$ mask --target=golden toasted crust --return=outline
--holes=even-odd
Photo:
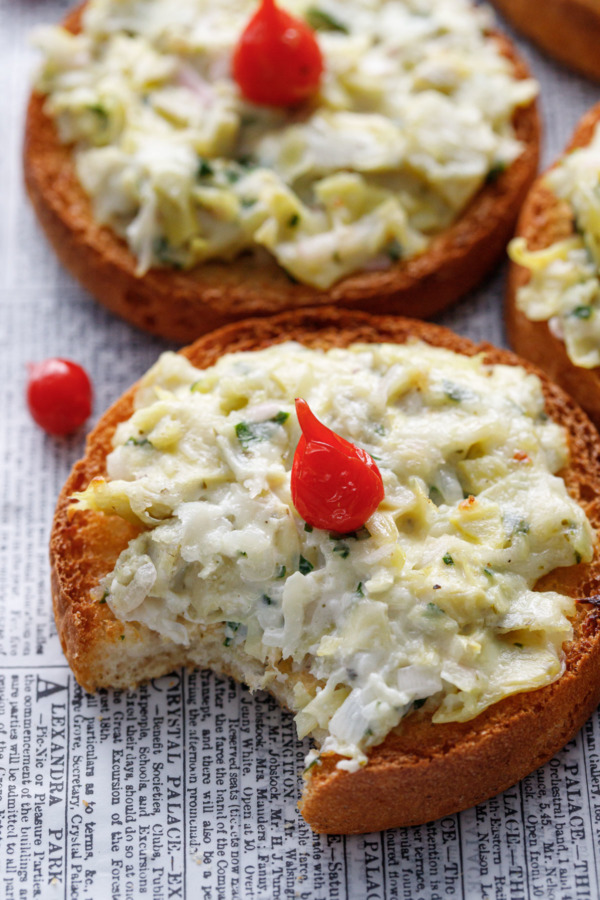
[[[136,261],[123,241],[94,221],[90,203],[76,178],[70,147],[60,144],[54,124],[44,112],[45,97],[32,94],[27,117],[24,151],[25,184],[39,219],[61,262],[97,299],[115,313],[147,331],[185,343],[213,329],[248,316],[264,316],[290,309],[331,304],[373,312],[429,317],[473,289],[502,254],[524,198],[537,171],[540,135],[540,123],[535,103],[515,113],[515,132],[525,151],[506,172],[481,190],[460,218],[449,229],[435,239],[423,255],[394,264],[387,271],[358,273],[343,279],[325,292],[292,281],[271,257],[261,254],[243,255],[233,263],[207,262],[188,272],[154,268],[140,278],[135,275]],[[506,37],[496,35],[503,52],[512,60],[519,79],[529,74]],[[82,10],[74,11],[64,24],[77,32]]]
[[[506,326],[511,345],[516,352],[542,368],[553,380],[564,388],[586,411],[600,429],[600,368],[586,369],[573,364],[567,354],[564,342],[553,335],[545,321],[532,322],[516,306],[516,293],[530,278],[528,270],[511,262],[508,279],[506,310]],[[517,227],[517,235],[525,238],[529,250],[539,250],[574,234],[573,216],[569,205],[560,200],[547,188],[541,175],[534,184],[522,208]],[[600,103],[591,109],[580,121],[565,152],[588,145],[600,118]]]
[[[544,0],[542,5],[539,0],[492,0],[495,6],[524,34],[538,44],[553,57],[584,75],[596,80],[600,80],[600,7],[598,0]]]
[[[333,755],[314,767],[302,801],[302,813],[314,830],[331,833],[357,833],[425,822],[473,805],[504,789],[547,760],[572,737],[600,701],[600,631],[595,606],[581,604],[574,624],[576,638],[566,649],[566,671],[559,681],[539,690],[506,698],[470,722],[432,725],[428,716],[417,712],[370,754],[369,765],[353,775],[336,769]],[[104,462],[116,424],[131,414],[133,388],[107,412],[89,438],[85,456],[75,467],[59,498],[51,540],[53,594],[58,631],[66,654],[77,677],[87,690],[106,685],[107,659],[114,659],[112,686],[128,686],[193,662],[184,649],[170,646],[143,627],[117,622],[108,608],[90,594],[100,577],[110,571],[133,530],[115,518],[92,513],[78,513],[69,518],[69,496],[92,478],[105,473]],[[513,354],[484,345],[478,346],[436,325],[391,317],[377,317],[330,308],[285,313],[275,317],[242,322],[208,335],[183,352],[199,368],[211,365],[225,352],[258,349],[290,338],[312,347],[345,346],[354,341],[402,343],[413,337],[468,355],[483,351],[489,363],[521,363]],[[572,463],[564,475],[569,492],[582,506],[596,529],[600,524],[600,437],[580,409],[540,372],[549,415],[568,428]],[[578,598],[594,596],[600,591],[600,559],[597,551],[592,564],[553,571],[538,585],[542,589],[556,589]],[[239,677],[234,665],[216,660],[216,668]]]

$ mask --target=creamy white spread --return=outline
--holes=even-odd
[[[512,259],[529,270],[531,275],[529,283],[518,290],[516,299],[517,307],[532,321],[547,321],[554,336],[563,341],[569,357],[576,366],[592,368],[600,365],[600,129],[596,127],[592,140],[588,146],[578,149],[564,157],[544,178],[546,184],[555,196],[569,205],[573,215],[574,235],[537,251],[529,251],[523,238],[514,239],[508,247]]]
[[[321,352],[288,343],[257,352],[232,354],[202,372],[178,355],[166,353],[142,381],[133,416],[118,427],[108,462],[108,479],[97,479],[77,497],[79,506],[121,515],[146,527],[122,554],[99,591],[119,620],[141,623],[185,648],[204,625],[220,626],[224,657],[238,649],[281,679],[298,675],[291,703],[300,735],[314,735],[322,752],[336,751],[350,770],[366,762],[366,751],[426,701],[435,722],[466,721],[503,697],[545,685],[559,677],[563,668],[562,644],[572,636],[573,600],[557,593],[532,591],[537,580],[552,569],[591,560],[593,535],[585,514],[555,474],[569,462],[564,431],[546,416],[539,380],[518,367],[496,366],[419,343],[404,345],[361,345]],[[385,498],[360,532],[344,536],[305,526],[292,506],[289,474],[299,433],[293,400],[304,396],[318,417],[339,434],[367,450],[377,462],[385,485]]]
[[[326,64],[320,91],[314,102],[290,111],[246,103],[230,74],[232,52],[257,3],[250,0],[90,0],[83,16],[83,32],[73,36],[60,27],[38,30],[36,40],[45,57],[36,88],[48,95],[45,109],[55,120],[61,141],[73,144],[78,178],[91,198],[96,219],[125,239],[138,261],[138,274],[162,264],[186,269],[208,259],[230,260],[245,251],[269,252],[293,278],[322,289],[363,267],[382,268],[424,250],[432,237],[449,226],[483,184],[512,163],[522,150],[510,125],[516,108],[529,104],[537,91],[534,81],[515,79],[512,65],[486,33],[492,24],[489,12],[462,0],[326,0],[316,6],[303,0],[287,0],[285,8],[319,27],[317,37]]]

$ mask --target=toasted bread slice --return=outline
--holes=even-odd
[[[554,570],[536,586],[591,600],[577,605],[573,642],[565,647],[566,665],[563,676],[549,686],[503,699],[469,722],[434,725],[424,710],[412,713],[399,729],[370,751],[368,765],[353,774],[335,768],[339,757],[329,756],[311,770],[300,809],[314,830],[331,833],[357,833],[426,822],[476,804],[503,790],[546,761],[575,734],[600,701],[600,632],[598,612],[592,602],[600,588],[600,558],[597,548],[592,563]],[[214,638],[209,627],[197,642],[186,650],[137,623],[120,623],[94,591],[101,577],[111,571],[118,556],[137,531],[124,521],[91,511],[70,513],[70,496],[105,471],[105,461],[116,425],[132,413],[133,388],[104,415],[88,440],[85,456],[74,468],[59,497],[51,539],[52,588],[57,626],[63,648],[78,680],[90,692],[101,686],[130,687],[180,666],[206,666],[239,679],[247,678],[244,661],[223,646],[222,632]],[[440,327],[421,322],[327,309],[288,313],[229,326],[203,338],[183,352],[197,368],[211,366],[223,353],[259,349],[289,339],[320,348],[345,346],[355,341],[404,343],[412,337],[469,356],[482,352],[489,363],[519,364],[518,357],[486,345],[478,346]],[[571,462],[563,476],[569,492],[587,514],[594,530],[600,526],[600,437],[577,405],[541,373],[547,413],[568,430]],[[287,687],[273,683],[273,692],[285,706]]]
[[[525,195],[537,172],[540,136],[540,126],[536,104],[518,110],[514,117],[515,134],[525,147],[520,157],[492,183],[486,184],[455,223],[431,242],[424,254],[395,263],[386,271],[360,272],[343,279],[324,292],[292,281],[273,259],[262,254],[239,256],[234,263],[211,261],[186,272],[155,267],[139,278],[135,273],[136,261],[123,240],[94,221],[90,203],[75,174],[70,147],[60,143],[53,121],[44,112],[44,97],[34,93],[29,103],[24,149],[24,166],[27,189],[39,219],[61,262],[108,309],[149,332],[185,343],[212,329],[247,316],[260,316],[308,306],[334,304],[347,308],[428,318],[459,298],[480,282],[504,250]],[[505,36],[495,36],[503,53],[512,60],[517,78],[528,78],[528,71]],[[80,25],[80,9],[66,18],[65,26],[76,33]]]
[[[506,310],[506,326],[510,342],[515,352],[535,363],[568,392],[586,411],[596,425],[600,428],[600,369],[576,366],[569,358],[564,343],[551,332],[546,321],[531,321],[516,306],[516,292],[529,281],[529,272],[521,266],[511,262],[508,280]],[[523,206],[518,222],[516,235],[525,238],[529,250],[540,250],[575,234],[573,216],[570,206],[557,198],[544,182],[542,175],[534,184]],[[600,120],[600,104],[592,108],[580,121],[567,148],[566,153],[589,144],[597,124]]]
[[[544,0],[542,10],[537,0],[493,0],[494,5],[525,35],[535,42],[550,55],[571,68],[592,79],[600,80],[600,56],[598,49],[600,38],[600,7],[595,0]]]

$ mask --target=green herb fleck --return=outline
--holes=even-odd
[[[299,224],[300,218],[300,217],[298,213],[293,213],[288,220],[288,227],[293,228],[294,228]]]
[[[238,556],[240,557],[247,558],[248,555],[246,551],[238,551]]]
[[[349,30],[345,24],[335,17],[321,8],[314,6],[309,6],[305,13],[305,19],[313,30],[318,31],[335,31],[348,34]]]
[[[447,552],[442,558],[445,565],[449,566],[454,565],[454,561],[453,558],[449,552]]]
[[[237,423],[235,427],[236,435],[243,448],[246,449],[255,442],[265,441],[271,439],[275,432],[277,426],[282,426],[289,417],[289,413],[280,410],[274,417],[262,422],[243,422]]]
[[[338,554],[342,559],[346,559],[349,555],[350,551],[348,544],[342,541],[338,541],[333,548],[333,552]]]
[[[223,642],[224,646],[229,646],[232,644],[235,634],[240,627],[240,623],[238,622],[227,621],[225,624],[226,626],[226,636]]]
[[[502,174],[506,171],[507,167],[507,163],[498,161],[499,162],[494,163],[488,172],[485,180],[487,184],[492,184],[496,182],[500,176]]]
[[[304,526],[304,531],[310,533],[314,532],[313,531],[313,526],[308,523],[305,523]]]
[[[121,634],[120,637],[121,640],[125,640],[125,634]]]
[[[308,766],[306,766],[304,770],[304,774],[305,774],[311,770],[314,766],[318,765],[322,765],[322,763],[320,757],[317,757],[311,761]]]
[[[591,307],[586,305],[580,305],[573,309],[571,315],[580,319],[588,319],[592,317],[593,311]]]
[[[258,201],[254,198],[242,198],[240,202],[241,202],[241,207],[247,209],[253,207],[257,202]]]
[[[211,164],[204,158],[200,158],[198,163],[197,172],[197,177],[201,178],[204,177],[211,176],[214,174],[214,170]]]
[[[238,182],[241,176],[240,173],[233,169],[229,169],[225,171],[225,176],[228,182],[232,184]]]
[[[94,114],[98,118],[101,128],[106,128],[108,124],[109,120],[109,114],[105,106],[99,103],[91,104],[86,107],[88,111]]]
[[[580,564],[582,560],[582,556],[578,551],[574,551],[575,559],[576,564]]]
[[[273,604],[273,602],[272,598],[268,595],[264,593],[261,597],[261,599],[264,604],[269,606]]]
[[[360,597],[364,597],[363,584],[362,582],[359,582],[355,591],[355,594]]]
[[[373,736],[374,733],[373,730],[369,727],[364,731],[363,736],[365,738]]]
[[[403,252],[402,246],[396,238],[393,238],[384,248],[384,253],[388,256],[390,260],[394,262],[398,261],[402,258]]]
[[[448,380],[444,379],[442,386],[446,397],[454,402],[461,402],[468,399],[472,396],[469,391],[458,385]]]
[[[428,602],[425,611],[425,615],[430,616],[436,616],[444,614],[444,610],[435,603],[433,602]]]
[[[517,524],[514,529],[514,534],[525,534],[529,533],[530,529],[529,525],[526,521],[522,519]]]
[[[439,489],[434,485],[432,485],[429,490],[429,498],[435,505],[439,507],[444,501],[443,495]]]
[[[160,263],[171,266],[173,268],[178,269],[182,268],[181,262],[173,256],[173,249],[170,245],[166,237],[162,236],[155,239],[152,246],[153,254]]]
[[[153,448],[152,442],[147,438],[136,438],[131,435],[124,444],[129,445]]]
[[[304,557],[300,554],[299,561],[299,571],[302,575],[306,575],[310,573],[315,567]]]
[[[276,579],[283,579],[286,575],[287,570],[285,565],[283,565],[279,567],[276,577]]]
[[[494,572],[489,566],[485,566],[483,569],[484,574],[490,579],[494,577]]]
[[[107,590],[105,590],[100,600],[99,599],[99,603],[106,603],[109,595],[109,591]]]

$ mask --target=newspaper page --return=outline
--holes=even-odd
[[[136,898],[206,900],[299,898],[305,900],[586,900],[600,896],[600,719],[596,713],[574,740],[547,764],[504,793],[472,809],[421,826],[352,837],[314,835],[297,810],[307,744],[297,739],[293,720],[270,699],[208,672],[175,672],[129,692],[103,691],[88,696],[75,681],[62,655],[52,617],[47,545],[55,500],[73,462],[83,453],[84,431],[64,439],[49,438],[31,422],[24,405],[26,364],[52,355],[74,358],[86,366],[95,384],[95,419],[169,346],[130,327],[103,310],[64,272],[46,243],[25,196],[20,160],[25,110],[35,55],[28,45],[28,34],[36,24],[60,20],[68,5],[57,0],[1,0],[0,5],[0,197],[0,505],[0,896],[3,900]],[[597,99],[597,88],[554,65],[521,40],[518,44],[541,82],[547,162],[561,150],[580,115]],[[502,267],[477,290],[440,320],[469,337],[504,344],[501,301],[505,274]]]

